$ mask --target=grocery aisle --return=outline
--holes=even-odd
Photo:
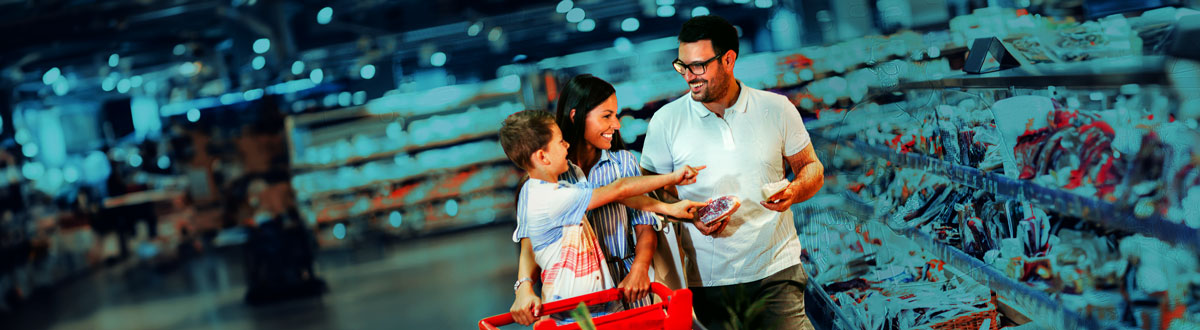
[[[242,300],[245,289],[240,253],[212,253],[166,269],[117,266],[73,281],[38,297],[16,313],[0,316],[8,329],[387,329],[469,329],[483,316],[506,311],[512,299],[511,280],[516,271],[515,245],[510,243],[510,225],[497,225],[400,243],[389,247],[358,247],[352,252],[328,252],[318,257],[319,271],[331,289],[324,296],[249,308]]]

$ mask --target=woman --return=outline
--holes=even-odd
[[[572,168],[562,175],[559,180],[599,187],[623,177],[640,175],[641,170],[635,156],[625,149],[619,134],[620,125],[618,104],[613,86],[605,81],[588,74],[572,77],[563,88],[556,107],[556,120],[565,140],[570,144],[567,156]],[[657,241],[654,226],[657,220],[651,212],[679,218],[692,218],[696,209],[707,204],[684,200],[670,205],[645,196],[637,196],[588,211],[586,216],[594,229],[607,258],[608,265],[616,284],[623,291],[630,308],[648,304],[651,278],[651,264]],[[533,315],[540,314],[541,301],[533,290],[532,282],[536,271],[531,244],[522,233],[514,233],[514,238],[519,238],[522,246],[518,274],[519,281],[515,284],[516,298],[510,312],[518,323],[528,325],[537,320]]]

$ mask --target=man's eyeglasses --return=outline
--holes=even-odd
[[[688,64],[679,59],[675,59],[672,63],[675,70],[681,75],[685,73],[685,69],[690,72],[694,75],[703,75],[706,71],[707,65],[721,57],[721,55],[715,55],[715,56],[707,60],[698,63]]]

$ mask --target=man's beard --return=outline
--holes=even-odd
[[[724,92],[725,86],[724,79],[720,79],[714,80],[705,81],[705,86],[702,94],[692,94],[693,100],[703,103],[709,103],[717,101],[725,94]]]

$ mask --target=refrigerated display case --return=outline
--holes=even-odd
[[[1200,190],[1196,160],[1198,140],[1195,87],[1200,85],[1195,62],[1160,56],[1127,56],[1076,63],[1041,63],[988,74],[949,74],[939,79],[907,80],[870,94],[894,96],[888,103],[861,102],[807,122],[829,176],[822,197],[857,213],[856,222],[878,225],[906,238],[931,255],[994,291],[1004,326],[1033,323],[1042,328],[1159,328],[1195,326],[1200,305],[1196,303],[1197,253],[1200,249],[1200,218],[1195,201]],[[800,226],[804,228],[821,225],[810,220]],[[887,317],[865,313],[868,319]],[[820,251],[820,244],[805,246]]]

